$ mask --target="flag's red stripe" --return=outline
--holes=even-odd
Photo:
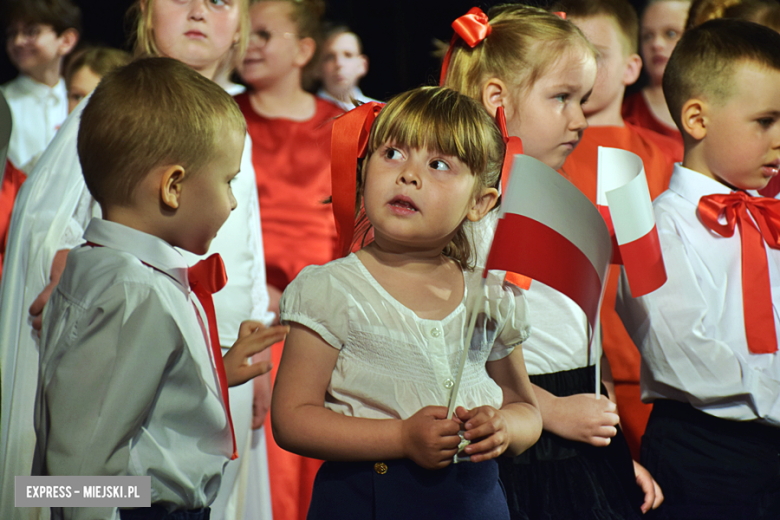
[[[667,278],[656,225],[650,232],[635,241],[620,246],[621,253],[630,287],[632,297],[638,297],[649,293],[657,289],[664,284]]]
[[[598,205],[597,208],[606,224],[611,237],[612,249],[612,256],[610,262],[612,264],[623,264],[621,253],[616,237],[616,235],[608,206],[604,206]]]
[[[546,225],[527,217],[508,212],[499,222],[487,263],[487,269],[496,269],[510,271],[522,274],[539,281],[557,290],[570,298],[583,309],[591,325],[595,326],[602,283],[598,273],[586,255],[565,237]]]

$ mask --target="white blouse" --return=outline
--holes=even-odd
[[[321,266],[307,266],[286,289],[280,303],[282,321],[299,323],[319,334],[326,343],[340,351],[327,391],[325,407],[345,415],[368,418],[408,418],[422,408],[431,405],[447,406],[454,383],[471,313],[481,291],[486,295],[476,326],[456,403],[469,409],[483,404],[500,408],[503,401],[502,389],[488,376],[485,363],[503,358],[528,337],[529,331],[524,292],[509,284],[504,285],[495,276],[489,276],[484,286],[479,272],[464,273],[465,288],[463,300],[453,312],[442,320],[422,319],[387,293],[368,271],[356,255],[352,255]]]

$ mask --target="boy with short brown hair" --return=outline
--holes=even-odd
[[[620,310],[642,355],[642,399],[655,403],[642,444],[642,461],[664,489],[666,500],[659,511],[660,519],[780,519],[780,356],[778,352],[780,295],[780,201],[755,196],[780,169],[780,34],[754,23],[731,20],[712,20],[686,32],[672,54],[664,75],[663,87],[670,111],[683,136],[686,156],[675,168],[668,190],[653,203],[668,279],[660,289],[641,298],[621,300]]]

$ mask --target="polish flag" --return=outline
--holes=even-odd
[[[612,263],[624,265],[632,296],[637,297],[652,292],[664,284],[667,279],[645,172],[641,158],[635,154],[622,149],[598,147],[598,175],[597,206],[609,229],[613,247]]]
[[[484,276],[489,268],[515,272],[539,281],[566,295],[583,309],[591,326],[591,331],[595,330],[599,308],[611,256],[610,236],[604,221],[594,205],[570,182],[547,165],[529,156],[515,155],[511,175],[506,191],[502,196],[501,213],[486,264]]]

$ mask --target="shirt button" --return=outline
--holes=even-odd
[[[441,331],[437,328],[432,328],[434,329],[431,329],[430,333],[432,337],[437,338],[441,335]]]
[[[449,379],[444,380],[443,385],[444,388],[448,390],[452,388],[454,386],[454,382],[452,379],[448,378]]]
[[[374,468],[375,472],[381,475],[383,475],[387,473],[388,467],[385,463],[381,462],[377,462],[376,464],[375,462]]]

